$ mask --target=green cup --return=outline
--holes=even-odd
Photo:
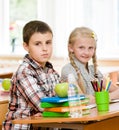
[[[95,92],[95,98],[98,112],[99,111],[100,112],[109,111],[109,92],[107,91],[102,91],[100,92]]]

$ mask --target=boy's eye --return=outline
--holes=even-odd
[[[40,45],[42,43],[37,42],[39,43],[35,43],[35,45]]]
[[[47,41],[46,44],[52,44],[52,42],[51,41]]]
[[[94,49],[94,47],[89,47],[90,50]]]
[[[45,43],[40,42],[36,42],[35,44],[36,46],[44,44]],[[48,44],[46,45],[51,44],[52,44],[52,41],[46,41],[45,44]]]

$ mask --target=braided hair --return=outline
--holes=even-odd
[[[90,28],[84,27],[78,27],[80,28],[75,28],[71,33],[69,37],[68,45],[73,45],[77,37],[80,38],[80,37],[87,38],[93,38],[95,41],[95,45],[97,41],[97,39],[96,35]],[[86,93],[86,91],[84,85],[83,77],[82,77],[79,69],[74,61],[74,56],[73,52],[71,52],[68,48],[69,58],[71,64],[74,68],[76,72],[78,77],[78,81],[77,81],[79,86],[80,86],[81,91],[84,93]],[[95,51],[93,57],[92,56],[92,60],[94,67],[94,77],[97,78],[98,78],[97,67],[97,61],[96,52],[96,48],[95,46]],[[86,66],[86,67],[88,71],[88,62]]]

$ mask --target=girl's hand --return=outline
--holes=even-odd
[[[89,98],[89,104],[94,104],[95,102],[95,97],[92,95],[87,95],[85,96]]]

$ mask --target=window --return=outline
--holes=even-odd
[[[54,51],[53,55],[57,57],[66,57],[68,56],[67,49],[67,45],[68,37],[70,33],[75,27],[80,26],[86,26],[94,30],[96,33],[98,37],[97,48],[97,54],[98,58],[118,58],[119,56],[119,37],[118,39],[119,31],[119,12],[119,4],[118,0],[85,0],[31,0],[10,0],[8,3],[8,0],[3,0],[5,1],[0,1],[2,9],[1,9],[3,13],[0,13],[0,15],[4,21],[0,23],[0,28],[2,28],[4,36],[3,37],[2,32],[0,32],[4,39],[0,39],[0,45],[3,45],[4,42],[7,46],[14,41],[12,38],[13,35],[9,38],[8,31],[7,32],[8,26],[8,24],[11,23],[10,25],[19,25],[15,28],[19,30],[17,30],[14,35],[16,36],[15,43],[15,49],[13,53],[19,53],[23,49],[21,45],[22,43],[21,35],[22,37],[21,31],[24,24],[28,21],[32,19],[37,19],[42,20],[46,22],[50,25],[53,30],[54,34]],[[5,51],[10,53],[14,48],[10,48],[10,49]],[[7,44],[5,40],[6,38],[10,41],[6,41],[10,43],[8,43]],[[11,21],[7,23],[6,25],[5,21]],[[61,50],[63,50],[62,52],[61,54]],[[5,26],[5,28],[2,27]],[[10,34],[12,34],[11,31]],[[4,11],[7,10],[6,12]],[[12,31],[14,30],[9,30]]]
[[[22,29],[25,23],[29,21],[30,20],[37,19],[37,0],[6,0],[2,0],[0,3],[1,9],[0,7],[1,12],[0,16],[3,20],[0,24],[1,31],[0,32],[1,36],[0,39],[0,43],[1,49],[0,54],[24,54],[25,52],[22,46]]]
[[[24,0],[26,1],[22,0],[10,0],[9,8],[10,10],[10,29],[9,27],[10,31],[10,38],[11,52],[14,53],[18,52],[23,51],[23,47],[21,46],[22,44],[22,29],[25,23],[30,20],[35,19],[37,19],[37,0]]]
[[[51,21],[52,19],[53,29],[55,33],[55,47],[54,52],[55,50],[55,55],[59,57],[65,57],[68,55],[67,52],[67,45],[68,37],[71,31],[77,26],[86,26],[92,28],[96,33],[98,37],[97,48],[97,56],[100,58],[118,58],[119,52],[119,40],[118,36],[119,32],[119,21],[118,17],[119,15],[119,7],[118,0],[89,0],[63,0],[65,1],[57,0],[49,0],[49,1],[49,5],[53,2],[52,6],[44,8],[43,4],[45,6],[48,1],[46,0],[39,0],[44,3],[40,4],[39,3],[39,8],[38,8],[41,13],[39,18],[40,18],[51,23],[50,19]],[[49,13],[53,13],[50,16]],[[61,54],[61,50],[63,50],[62,52]]]

